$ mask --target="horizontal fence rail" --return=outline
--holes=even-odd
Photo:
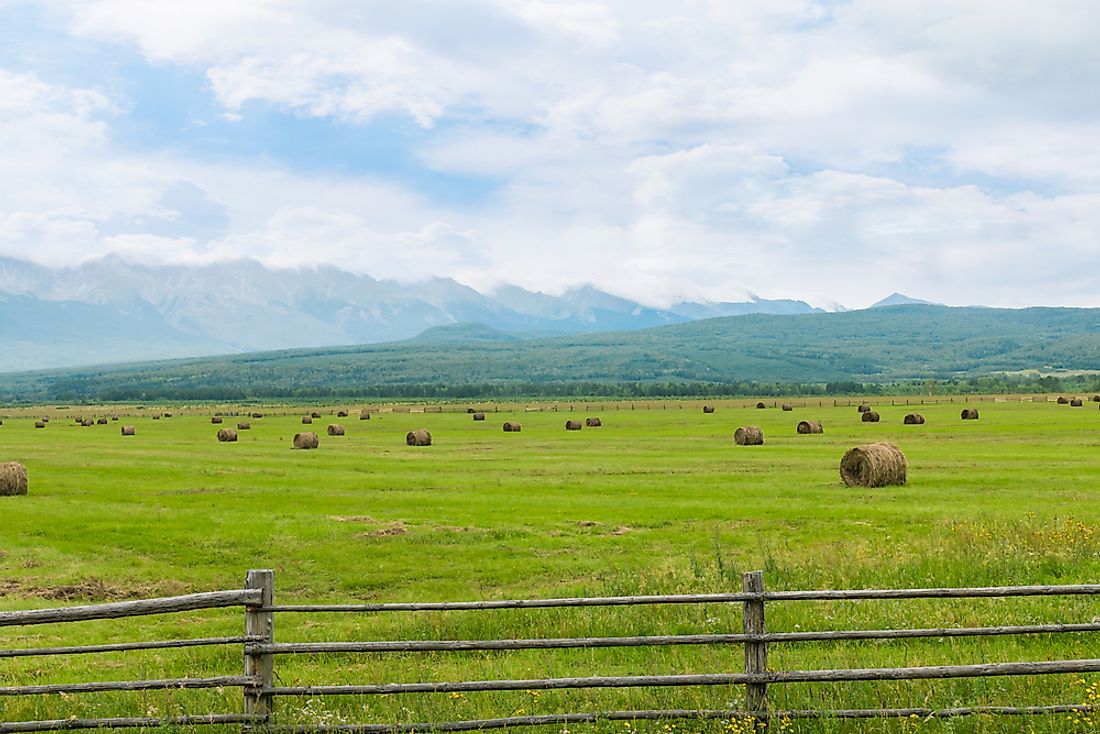
[[[244,635],[0,650],[0,658],[82,655],[232,645],[241,647],[244,663],[243,675],[0,686],[0,697],[136,691],[240,688],[243,705],[241,713],[205,713],[176,717],[77,718],[0,723],[0,734],[78,729],[114,729],[165,726],[240,725],[249,731],[391,734],[419,731],[459,731],[611,721],[754,718],[762,722],[779,719],[945,718],[978,715],[1050,715],[1097,712],[1097,706],[1085,704],[857,709],[775,709],[768,706],[767,689],[772,685],[870,681],[928,680],[1100,673],[1100,658],[901,667],[838,668],[815,670],[771,670],[766,662],[769,645],[843,641],[1071,634],[1084,635],[1100,632],[1100,620],[1019,625],[767,632],[764,615],[768,603],[803,601],[887,600],[1100,596],[1100,584],[953,588],[766,591],[762,573],[745,574],[743,591],[732,593],[437,602],[278,605],[274,601],[274,573],[250,570],[245,589],[75,607],[0,613],[0,626],[77,622],[230,607],[244,609]],[[501,639],[275,642],[274,619],[278,613],[359,613],[479,611],[718,603],[742,605],[743,633]],[[275,660],[284,655],[365,654],[540,650],[680,646],[685,645],[741,645],[745,653],[745,671],[666,675],[631,675],[422,682],[372,682],[338,685],[277,685]],[[660,709],[520,715],[475,720],[408,723],[353,723],[300,725],[280,722],[273,702],[280,697],[367,696],[477,692],[694,687],[745,686],[744,706],[737,709]]]

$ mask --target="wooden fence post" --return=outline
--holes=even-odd
[[[260,611],[260,607],[271,607],[274,603],[274,570],[248,570],[246,580],[246,589],[260,589],[262,593],[259,607],[245,607],[245,635],[262,638],[263,642],[270,643],[274,642],[274,613],[269,611]],[[246,651],[244,658],[244,675],[258,677],[260,686],[265,688],[274,686],[274,655],[268,653],[250,654]],[[244,714],[260,718],[269,719],[273,706],[273,696],[245,688],[244,693]]]
[[[765,616],[765,603],[763,598],[744,602],[743,621],[743,630],[746,635],[762,635],[766,633]],[[766,726],[767,720],[767,683],[747,683],[745,696],[746,710],[759,718]],[[749,641],[744,644],[745,666],[745,673],[750,675],[767,673],[767,647],[765,642],[755,642]],[[763,593],[764,589],[763,571],[755,571],[742,574],[743,591],[747,593]]]

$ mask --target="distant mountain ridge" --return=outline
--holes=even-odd
[[[278,270],[249,259],[190,266],[155,266],[131,263],[115,255],[74,267],[55,269],[12,258],[0,258],[0,336],[6,347],[0,354],[0,372],[278,349],[341,346],[395,341],[414,337],[431,328],[453,324],[479,324],[517,339],[640,329],[740,313],[811,313],[821,311],[801,301],[755,299],[742,303],[679,303],[667,309],[653,308],[585,285],[554,296],[508,285],[486,295],[446,277],[407,284],[347,272],[331,266]]]

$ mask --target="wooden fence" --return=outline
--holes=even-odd
[[[977,714],[1022,715],[1095,712],[1098,707],[1085,704],[1054,704],[1038,706],[976,706],[944,709],[914,708],[776,710],[768,705],[768,687],[793,683],[946,679],[1100,672],[1100,658],[912,667],[773,671],[768,667],[768,647],[785,643],[1046,634],[1084,634],[1100,632],[1100,607],[1088,622],[1012,626],[767,632],[765,605],[801,601],[878,600],[1083,596],[1100,597],[1100,584],[1051,586],[858,590],[766,591],[762,572],[745,573],[740,593],[455,602],[381,603],[346,605],[276,605],[273,571],[249,570],[245,589],[166,598],[44,610],[0,612],[0,626],[75,622],[238,606],[244,609],[244,634],[239,636],[60,647],[0,650],[0,658],[70,655],[220,645],[240,645],[244,657],[243,674],[213,677],[91,682],[0,687],[0,697],[166,689],[241,688],[241,713],[204,713],[175,718],[131,717],[0,722],[0,733],[105,728],[136,728],[166,725],[234,725],[267,732],[361,732],[365,734],[423,731],[458,731],[609,721],[754,718],[759,720],[828,718],[955,717]],[[275,663],[278,656],[300,654],[512,650],[742,644],[744,649],[744,672],[436,682],[290,686],[276,684]],[[275,614],[347,614],[689,604],[740,603],[743,609],[741,633],[614,637],[469,640],[410,640],[277,643],[274,637]],[[428,693],[693,686],[745,686],[743,709],[690,710],[678,709],[579,712],[460,721],[301,725],[280,723],[275,700],[285,696],[365,696]]]

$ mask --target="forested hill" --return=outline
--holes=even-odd
[[[458,396],[546,392],[539,386],[576,385],[699,383],[709,384],[866,382],[888,383],[906,380],[943,379],[1025,370],[1100,370],[1100,309],[1033,308],[1018,310],[906,305],[848,312],[792,315],[749,315],[719,318],[644,330],[519,341],[468,325],[433,330],[413,340],[371,346],[296,350],[96,368],[0,375],[0,400],[99,400],[222,399],[339,396],[447,396],[449,388]]]

